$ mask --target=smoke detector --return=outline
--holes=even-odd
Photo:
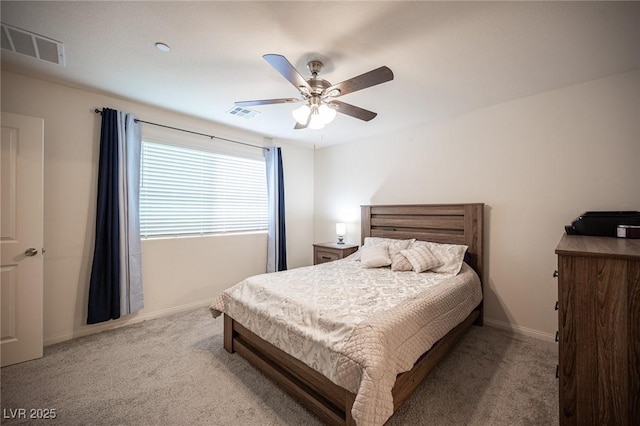
[[[4,23],[0,23],[1,27],[1,47],[17,53],[26,55],[41,60],[63,66],[65,65],[64,48],[62,42],[57,41]]]

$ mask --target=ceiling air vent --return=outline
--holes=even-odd
[[[1,44],[2,48],[6,49],[38,59],[63,66],[65,65],[64,54],[64,47],[62,43],[58,41],[21,29],[2,23],[1,24]]]
[[[255,117],[255,116],[260,113],[257,111],[242,107],[234,107],[228,111],[229,114],[248,119]]]

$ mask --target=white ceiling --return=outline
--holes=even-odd
[[[430,122],[490,105],[640,68],[640,3],[636,2],[362,2],[238,2],[103,2],[0,2],[2,22],[61,41],[65,45],[66,67],[61,67],[2,49],[2,69],[104,92],[256,132],[266,136],[304,142],[321,146],[389,132],[419,123]],[[306,62],[317,57],[326,63],[321,76],[334,84],[386,64],[396,74],[393,81],[339,98],[343,101],[377,112],[379,116],[367,123],[341,114],[323,130],[293,130],[292,103],[254,107],[260,114],[250,120],[227,114],[235,101],[299,96],[297,90],[261,58],[265,53],[281,53],[307,78]],[[163,54],[153,47],[159,41],[169,44],[172,51]]]

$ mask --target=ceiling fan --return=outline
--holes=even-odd
[[[377,113],[337,100],[335,98],[382,83],[393,80],[394,76],[390,68],[383,66],[368,72],[334,85],[318,76],[324,63],[317,60],[311,60],[307,65],[312,77],[306,80],[284,56],[276,54],[267,54],[262,57],[271,65],[300,92],[301,98],[283,98],[234,102],[238,106],[250,106],[298,102],[305,101],[304,105],[292,112],[296,122],[295,129],[320,129],[333,120],[337,112],[351,116],[365,121],[369,121],[376,117]]]

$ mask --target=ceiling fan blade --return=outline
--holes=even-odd
[[[277,99],[256,100],[248,101],[243,101],[235,102],[235,106],[248,106],[267,105],[272,104],[289,103],[293,103],[301,101],[303,99],[293,98],[281,98]]]
[[[266,54],[262,57],[271,65],[285,78],[299,90],[300,87],[306,87],[310,92],[310,87],[307,82],[295,68],[284,56],[275,54]]]
[[[331,96],[337,97],[389,81],[393,80],[394,76],[392,70],[385,66],[373,70],[350,79],[326,88],[323,92]],[[339,90],[339,94],[331,95],[331,91]]]
[[[343,102],[334,100],[329,103],[336,107],[336,112],[342,113],[364,121],[369,121],[376,117],[377,113]]]

